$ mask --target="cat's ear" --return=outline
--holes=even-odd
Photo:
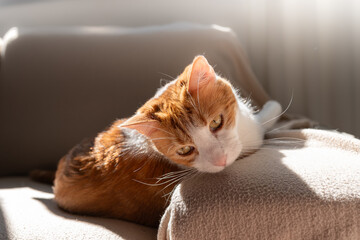
[[[189,77],[188,90],[191,93],[195,93],[204,86],[205,86],[214,82],[215,82],[216,78],[215,72],[211,65],[210,65],[205,57],[200,55],[200,56],[195,57],[191,66]]]
[[[121,127],[129,128],[137,130],[140,133],[146,136],[150,139],[154,138],[159,132],[161,128],[160,124],[158,121],[144,117],[142,114],[137,114],[125,121],[124,123],[120,124],[120,128]]]

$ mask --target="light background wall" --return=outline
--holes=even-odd
[[[257,77],[273,98],[278,99],[286,108],[293,94],[293,99],[289,112],[305,115],[329,127],[352,133],[360,137],[360,1],[354,0],[230,0],[175,1],[155,0],[150,1],[114,0],[62,0],[0,0],[0,37],[11,27],[44,26],[89,25],[94,26],[123,26],[132,27],[181,21],[195,22],[207,24],[216,24],[231,27],[237,34],[248,55],[252,67]]]

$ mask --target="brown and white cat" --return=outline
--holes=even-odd
[[[84,214],[118,218],[150,226],[157,226],[166,206],[166,200],[163,196],[171,193],[177,182],[188,173],[199,171],[215,173],[230,165],[240,156],[256,149],[262,144],[264,131],[273,125],[281,111],[281,106],[276,101],[269,101],[259,113],[255,114],[250,106],[241,99],[228,81],[216,75],[213,69],[203,56],[197,56],[179,77],[158,90],[155,96],[149,100],[130,118],[116,121],[106,130],[98,134],[95,139],[85,141],[76,146],[60,160],[54,183],[55,200],[60,207],[70,212]]]

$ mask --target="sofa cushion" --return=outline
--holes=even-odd
[[[239,160],[220,173],[212,174],[201,174],[181,183],[174,192],[169,206],[164,214],[160,225],[158,239],[250,239],[327,239],[360,239],[360,141],[348,135],[329,131],[313,129],[291,130],[279,130],[268,133],[266,143],[254,154]]]
[[[65,212],[58,208],[56,204],[53,200],[52,186],[34,182],[24,177],[11,177],[9,178],[0,178],[0,239],[92,239],[96,240],[101,239],[156,239],[156,229],[151,228],[120,220],[104,218],[75,215]]]

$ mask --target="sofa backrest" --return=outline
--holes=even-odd
[[[0,175],[25,174],[32,169],[37,168],[54,169],[59,159],[74,145],[84,138],[94,136],[118,118],[129,117],[148,99],[153,96],[156,90],[164,83],[180,74],[196,55],[205,54],[211,64],[215,66],[216,71],[233,82],[235,86],[241,87],[245,96],[250,92],[257,103],[261,106],[268,98],[258,83],[254,84],[254,76],[247,64],[237,39],[231,30],[215,26],[207,26],[187,24],[169,24],[171,25],[138,28],[86,27],[56,28],[12,29],[5,35],[3,47],[1,51],[0,86]]]

